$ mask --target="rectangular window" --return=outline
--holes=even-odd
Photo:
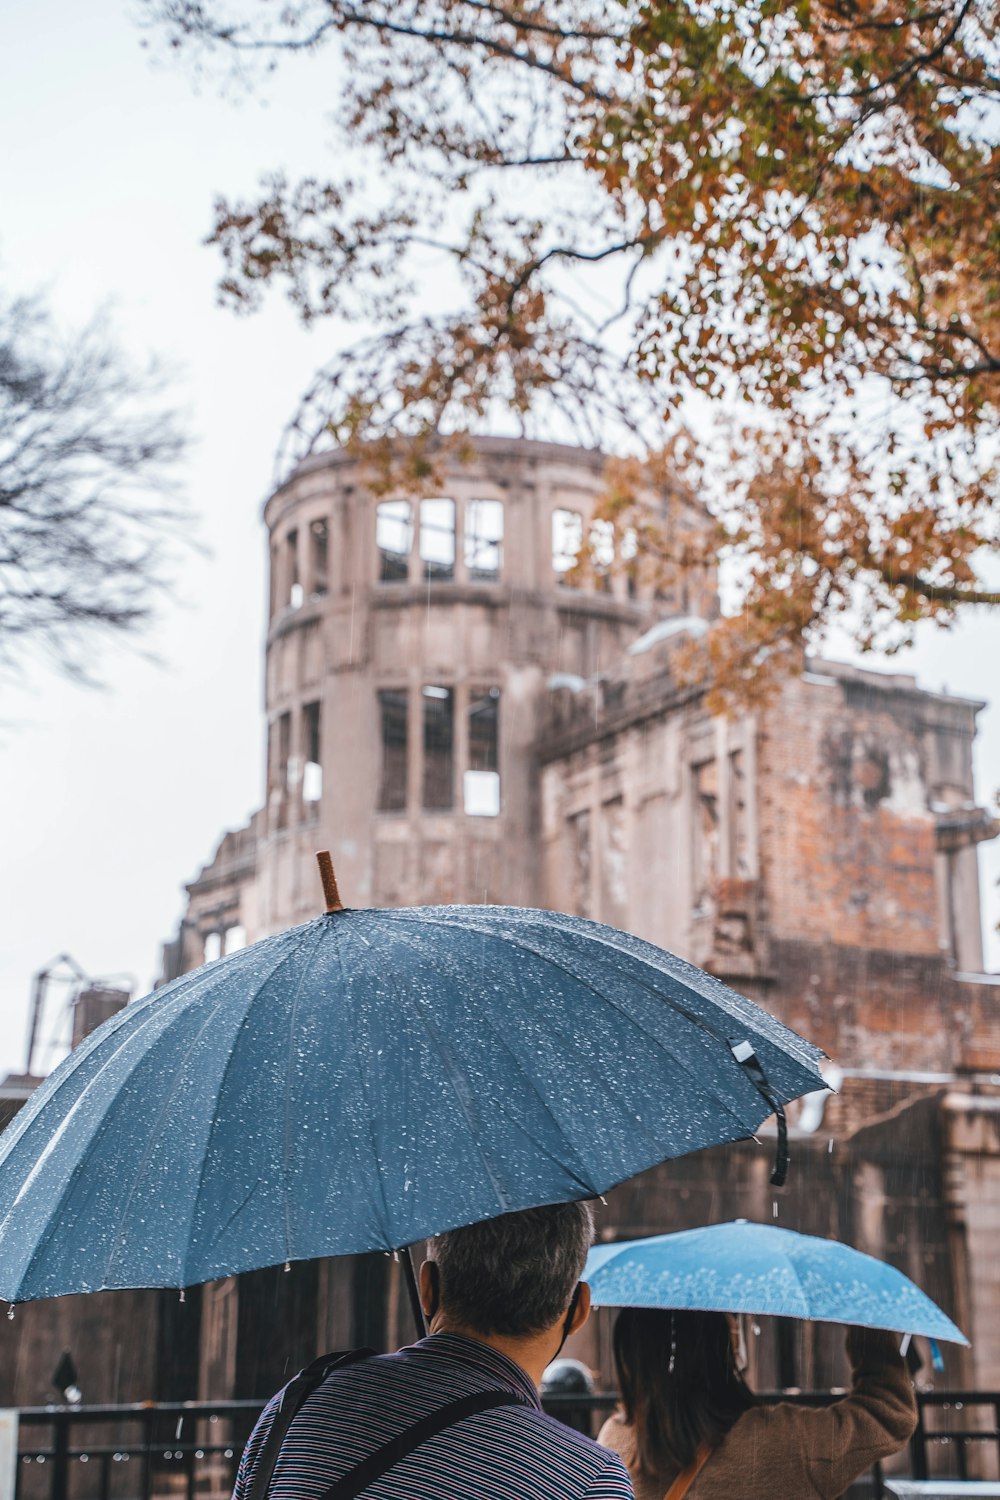
[[[707,911],[715,897],[719,870],[719,783],[717,762],[713,759],[692,767],[694,799],[694,820],[693,879],[696,907],[699,912]]]
[[[273,795],[277,804],[277,827],[282,828],[287,827],[288,813],[288,793],[291,768],[291,713],[282,713],[278,719],[276,742],[276,762],[273,775]]]
[[[322,773],[320,737],[321,729],[321,704],[317,701],[303,705],[303,742],[305,761],[303,773],[302,794],[304,803],[315,803],[320,801],[322,796]]]
[[[277,785],[282,794],[287,788],[289,772],[291,740],[291,714],[287,712],[280,715],[278,726],[278,766]]]
[[[303,601],[303,590],[300,578],[298,556],[298,535],[297,530],[292,530],[287,535],[286,546],[288,589],[287,602],[290,607],[295,608],[300,607]]]
[[[590,556],[596,579],[597,587],[606,592],[611,590],[611,571],[615,556],[615,534],[613,522],[605,520],[596,520],[591,524],[589,543]]]
[[[729,755],[728,808],[730,856],[730,874],[740,881],[751,878],[749,852],[747,805],[747,791],[745,774],[744,755],[742,749],[735,749]]]
[[[465,517],[464,558],[469,579],[473,581],[498,581],[501,572],[504,529],[504,507],[502,502],[494,500],[472,500],[466,506]]]
[[[422,803],[425,810],[450,810],[453,805],[453,692],[449,687],[425,686],[422,691],[423,711],[423,742],[424,754]]]
[[[412,519],[410,503],[406,501],[387,501],[378,505],[376,512],[376,543],[379,553],[380,567],[379,576],[380,582],[406,582],[408,575],[408,561],[412,546]]]
[[[463,796],[465,813],[474,816],[498,816],[500,811],[499,740],[499,711],[500,691],[497,687],[473,689],[469,705],[468,716],[469,765],[463,777]]]
[[[313,597],[325,595],[328,591],[328,525],[326,519],[318,519],[311,522],[309,530],[310,547],[311,591]]]
[[[380,713],[382,754],[378,801],[378,810],[390,812],[404,811],[406,807],[407,791],[408,705],[406,689],[398,690],[380,690],[378,696]]]
[[[559,581],[564,581],[564,576],[576,564],[582,541],[582,518],[579,512],[556,508],[552,516],[552,565]]]
[[[617,797],[604,803],[601,808],[599,828],[599,866],[597,870],[600,894],[600,920],[615,926],[624,926],[628,919],[628,869],[626,825],[623,798]]]
[[[590,814],[586,809],[567,819],[570,865],[570,881],[573,895],[572,908],[573,914],[586,917],[590,914],[591,898],[591,863]]]
[[[455,502],[448,498],[431,498],[420,501],[420,541],[419,546],[423,580],[427,582],[448,582],[454,580],[455,550]]]
[[[222,950],[226,955],[243,949],[246,945],[246,933],[243,925],[237,923],[226,928],[222,937]]]
[[[637,597],[638,589],[638,537],[634,527],[628,526],[623,532],[620,549],[620,557],[626,573],[628,597],[633,598]]]

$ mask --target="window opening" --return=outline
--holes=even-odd
[[[427,498],[420,502],[420,540],[419,549],[422,566],[422,577],[425,582],[448,582],[454,580],[455,550],[455,503],[451,498]]]
[[[638,550],[638,537],[634,527],[625,527],[622,538],[620,550],[620,556],[626,570],[627,590],[629,598],[636,598],[638,590],[637,562]]]
[[[450,810],[453,805],[453,691],[449,688],[438,686],[424,686],[422,690],[423,714],[423,743],[424,753],[422,804],[425,810]]]
[[[240,950],[246,946],[246,932],[242,924],[237,923],[229,926],[225,929],[222,940],[222,950],[226,955]]]
[[[729,752],[728,808],[731,873],[738,880],[750,879],[751,874],[747,809],[747,792],[744,754],[742,749],[736,749]]]
[[[613,522],[599,519],[592,523],[590,533],[590,553],[598,588],[606,593],[611,590],[611,571],[615,556],[615,532]]]
[[[718,769],[716,761],[712,759],[693,767],[695,801],[694,818],[694,886],[697,914],[702,915],[708,912],[715,897],[719,870],[719,824]]]
[[[600,891],[600,919],[615,926],[626,925],[628,918],[628,869],[626,828],[623,798],[617,797],[602,804],[599,826],[599,861],[597,873]]]
[[[410,503],[406,501],[389,501],[378,504],[376,512],[376,543],[379,553],[380,565],[379,582],[406,582],[408,575],[408,560],[412,545],[412,520]]]
[[[570,850],[570,876],[572,891],[572,910],[575,915],[589,917],[591,901],[591,862],[590,811],[584,810],[567,819]]]
[[[328,522],[322,518],[311,521],[309,530],[310,542],[311,590],[313,597],[325,595],[328,590]]]
[[[576,565],[582,541],[582,519],[579,512],[556,508],[552,515],[552,565],[559,582],[565,582],[565,574]]]
[[[305,763],[303,773],[302,794],[304,803],[316,803],[322,798],[322,774],[320,734],[321,730],[321,704],[316,701],[303,705],[303,741],[305,752]]]
[[[499,711],[500,689],[495,687],[473,689],[468,711],[469,766],[463,777],[463,797],[465,814],[475,816],[498,816],[500,811],[499,738]]]
[[[471,581],[498,581],[501,572],[504,529],[504,507],[502,501],[481,499],[468,502],[465,513],[465,530],[464,553],[466,569]]]
[[[286,712],[280,715],[278,721],[277,748],[277,760],[274,777],[274,791],[278,801],[278,809],[277,824],[279,828],[285,827],[287,820],[287,796],[292,768],[291,759],[291,714]]]
[[[291,736],[291,714],[286,712],[281,714],[279,718],[278,749],[279,762],[278,769],[278,784],[279,790],[284,791],[287,787],[289,775]]]
[[[290,607],[297,608],[301,606],[304,595],[299,573],[298,552],[298,535],[297,530],[292,530],[287,534],[286,553],[288,564],[288,603]]]
[[[379,690],[378,696],[380,713],[382,757],[377,809],[389,812],[402,811],[406,809],[407,793],[408,704],[406,689]]]
[[[203,947],[205,963],[212,962],[222,955],[223,947],[222,934],[216,930],[205,935]]]

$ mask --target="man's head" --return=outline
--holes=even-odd
[[[427,1258],[422,1277],[426,1311],[438,1314],[445,1323],[484,1337],[531,1338],[565,1323],[593,1238],[593,1217],[588,1204],[568,1203],[525,1210],[445,1233],[427,1243]]]

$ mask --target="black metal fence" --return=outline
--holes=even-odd
[[[20,1410],[16,1500],[222,1500],[231,1493],[241,1452],[260,1408],[260,1401],[227,1401],[214,1403],[149,1403],[132,1405],[28,1408]],[[909,1447],[908,1466],[911,1477],[1000,1478],[1000,1392],[931,1391],[917,1393],[921,1419]],[[549,1412],[591,1436],[618,1399],[613,1393],[547,1396],[543,1402]],[[821,1406],[839,1398],[829,1392],[763,1395],[764,1400]],[[857,1486],[856,1494],[880,1497],[885,1493],[879,1466]]]
[[[28,1408],[20,1410],[16,1500],[174,1500],[209,1500],[230,1494],[243,1447],[262,1406],[260,1400],[207,1403],[147,1403],[126,1405]]]

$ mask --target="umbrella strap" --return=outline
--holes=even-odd
[[[333,1370],[373,1356],[376,1352],[368,1347],[359,1349],[329,1353],[319,1357],[301,1371],[282,1389],[269,1431],[255,1465],[247,1500],[266,1500],[273,1472],[283,1440],[293,1419],[307,1398]]]
[[[786,1179],[789,1159],[787,1122],[784,1107],[772,1088],[752,1046],[747,1040],[732,1045],[731,1049],[737,1061],[747,1074],[756,1089],[775,1115],[777,1128],[777,1138],[774,1165],[770,1180],[772,1186],[779,1187],[784,1185]]]

